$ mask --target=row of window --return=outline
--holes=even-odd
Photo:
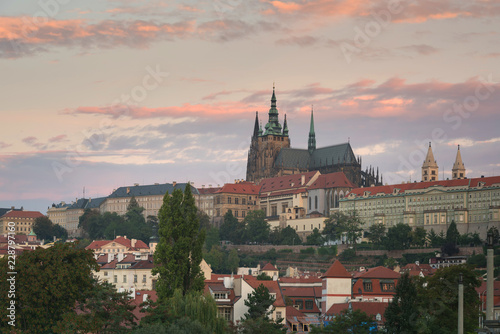
[[[138,275],[134,274],[133,277],[133,283],[138,283]],[[148,275],[144,274],[142,279],[142,283],[146,283],[147,281],[147,276]],[[122,283],[127,283],[127,275],[123,275]],[[118,283],[118,275],[114,275],[114,283]],[[104,271],[104,276],[107,277],[108,275],[108,271]]]

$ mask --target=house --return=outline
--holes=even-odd
[[[125,236],[119,236],[112,240],[100,240],[94,241],[85,249],[92,249],[95,254],[106,253],[122,253],[145,252],[149,252],[150,250],[149,246],[144,243],[143,241],[134,239],[129,239]]]
[[[395,294],[395,291],[400,274],[386,267],[378,266],[356,274],[353,279],[352,290],[352,298],[361,301],[374,301],[387,302],[391,301]]]
[[[279,277],[279,271],[275,266],[270,263],[268,263],[261,269],[261,273],[263,273],[270,277],[274,280],[277,280]]]
[[[330,308],[334,304],[342,303],[348,300],[352,297],[352,292],[351,288],[352,276],[338,260],[336,260],[325,273],[322,277],[322,291],[321,310],[324,312]]]
[[[368,315],[373,317],[375,321],[376,325],[378,328],[382,327],[385,321],[384,314],[386,309],[388,305],[388,302],[381,302],[359,301],[350,301],[345,303],[333,304],[330,308],[324,315],[324,324],[327,325],[331,321],[339,314],[344,310],[349,309],[354,310],[352,311],[358,310],[364,312]],[[373,328],[373,331],[376,331],[376,328]]]

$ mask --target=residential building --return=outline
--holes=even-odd
[[[386,267],[378,266],[356,274],[353,278],[352,283],[352,298],[359,301],[391,302],[393,298],[399,277],[400,279],[400,274]]]
[[[106,254],[113,253],[111,254],[124,253],[124,254],[131,253],[147,253],[150,251],[150,247],[140,240],[133,239],[129,239],[125,236],[118,236],[113,240],[100,240],[94,241],[89,245],[85,248],[93,250],[95,254]]]
[[[265,274],[270,277],[274,280],[278,280],[279,276],[279,271],[275,266],[270,263],[268,263],[262,268],[261,273]]]
[[[500,227],[500,176],[408,183],[353,189],[347,196],[340,200],[340,211],[346,213],[356,211],[366,231],[372,224],[381,223],[389,228],[399,223],[404,223],[413,227],[422,226],[429,232],[432,228],[436,233],[445,232],[452,221],[456,222],[459,233],[479,233],[482,238],[486,237],[487,230],[491,227]]]
[[[352,294],[351,286],[352,276],[337,259],[321,278],[322,280],[322,289],[321,310],[324,312],[329,309],[334,304],[342,303],[351,298]]]
[[[338,172],[343,171],[351,182],[357,186],[368,186],[374,184],[381,184],[374,172],[373,168],[362,170],[360,157],[356,157],[349,142],[316,149],[316,136],[314,126],[314,118],[312,108],[309,128],[308,145],[307,149],[290,148],[289,131],[285,114],[283,126],[279,123],[279,112],[277,108],[277,101],[274,86],[271,101],[271,107],[268,113],[268,121],[263,130],[259,123],[257,112],[248,156],[246,180],[259,183],[262,179],[315,171],[326,173]]]
[[[50,220],[55,224],[59,225],[67,230],[68,230],[68,226],[67,209],[72,205],[69,203],[67,203],[63,201],[57,204],[53,203],[52,206],[47,209],[47,215]]]
[[[258,199],[260,187],[251,182],[241,181],[236,181],[238,182],[224,184],[220,189],[214,192],[214,201],[215,199],[214,207],[215,217],[223,217],[230,209],[233,215],[241,222],[249,211],[258,210],[260,207]]]
[[[37,211],[23,211],[11,210],[0,217],[0,232],[6,234],[10,233],[19,234],[28,234],[32,231],[33,225],[36,219],[45,216],[43,214]]]
[[[324,324],[326,325],[333,320],[339,314],[343,311],[350,309],[354,311],[359,310],[374,318],[374,325],[373,332],[376,332],[376,329],[384,326],[385,320],[384,315],[385,311],[388,306],[388,302],[381,302],[359,301],[350,301],[345,303],[333,304],[329,310],[325,312],[324,317]]]

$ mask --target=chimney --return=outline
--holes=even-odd
[[[172,184],[173,187],[175,187],[177,183],[176,181],[173,181]]]
[[[137,240],[135,239],[131,239],[131,246],[132,248],[135,247]]]
[[[124,255],[126,254],[122,253],[118,253],[117,256],[118,262],[120,262],[124,259]]]
[[[116,254],[110,253],[106,254],[108,255],[107,262],[109,263],[114,260],[114,255]]]
[[[126,192],[128,195],[130,193],[130,189],[131,188],[127,187]]]
[[[139,183],[134,183],[134,186],[139,186]]]
[[[301,175],[301,185],[304,185],[305,183],[305,175]]]

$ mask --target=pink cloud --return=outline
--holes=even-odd
[[[0,149],[2,149],[12,146],[12,144],[9,144],[2,141],[0,141]]]
[[[379,0],[374,1],[370,0],[298,0],[292,1],[260,0],[270,6],[267,9],[260,12],[265,15],[277,14],[286,15],[338,17],[351,17],[370,16],[375,12],[379,12],[383,11],[389,13],[391,21],[396,22],[419,23],[429,20],[438,20],[451,19],[459,17],[487,17],[498,16],[500,13],[500,4],[489,1],[448,1],[444,2],[439,0],[419,1],[409,3],[405,1],[397,2],[391,2],[393,7],[389,7],[390,2]]]
[[[49,138],[49,142],[59,142],[66,141],[67,139],[67,135],[61,134],[63,135],[59,135],[54,137]]]
[[[78,19],[70,20],[49,20],[45,22],[33,22],[33,18],[21,17],[0,17],[0,57],[12,58],[44,51],[47,46],[63,46],[70,47],[77,46],[87,48],[95,47],[110,48],[123,45],[131,47],[142,48],[148,47],[151,42],[158,40],[173,40],[177,38],[181,38],[193,33],[195,26],[194,21],[187,21],[170,24],[164,23],[162,24],[143,20],[125,21],[106,20],[92,25],[85,20]]]

